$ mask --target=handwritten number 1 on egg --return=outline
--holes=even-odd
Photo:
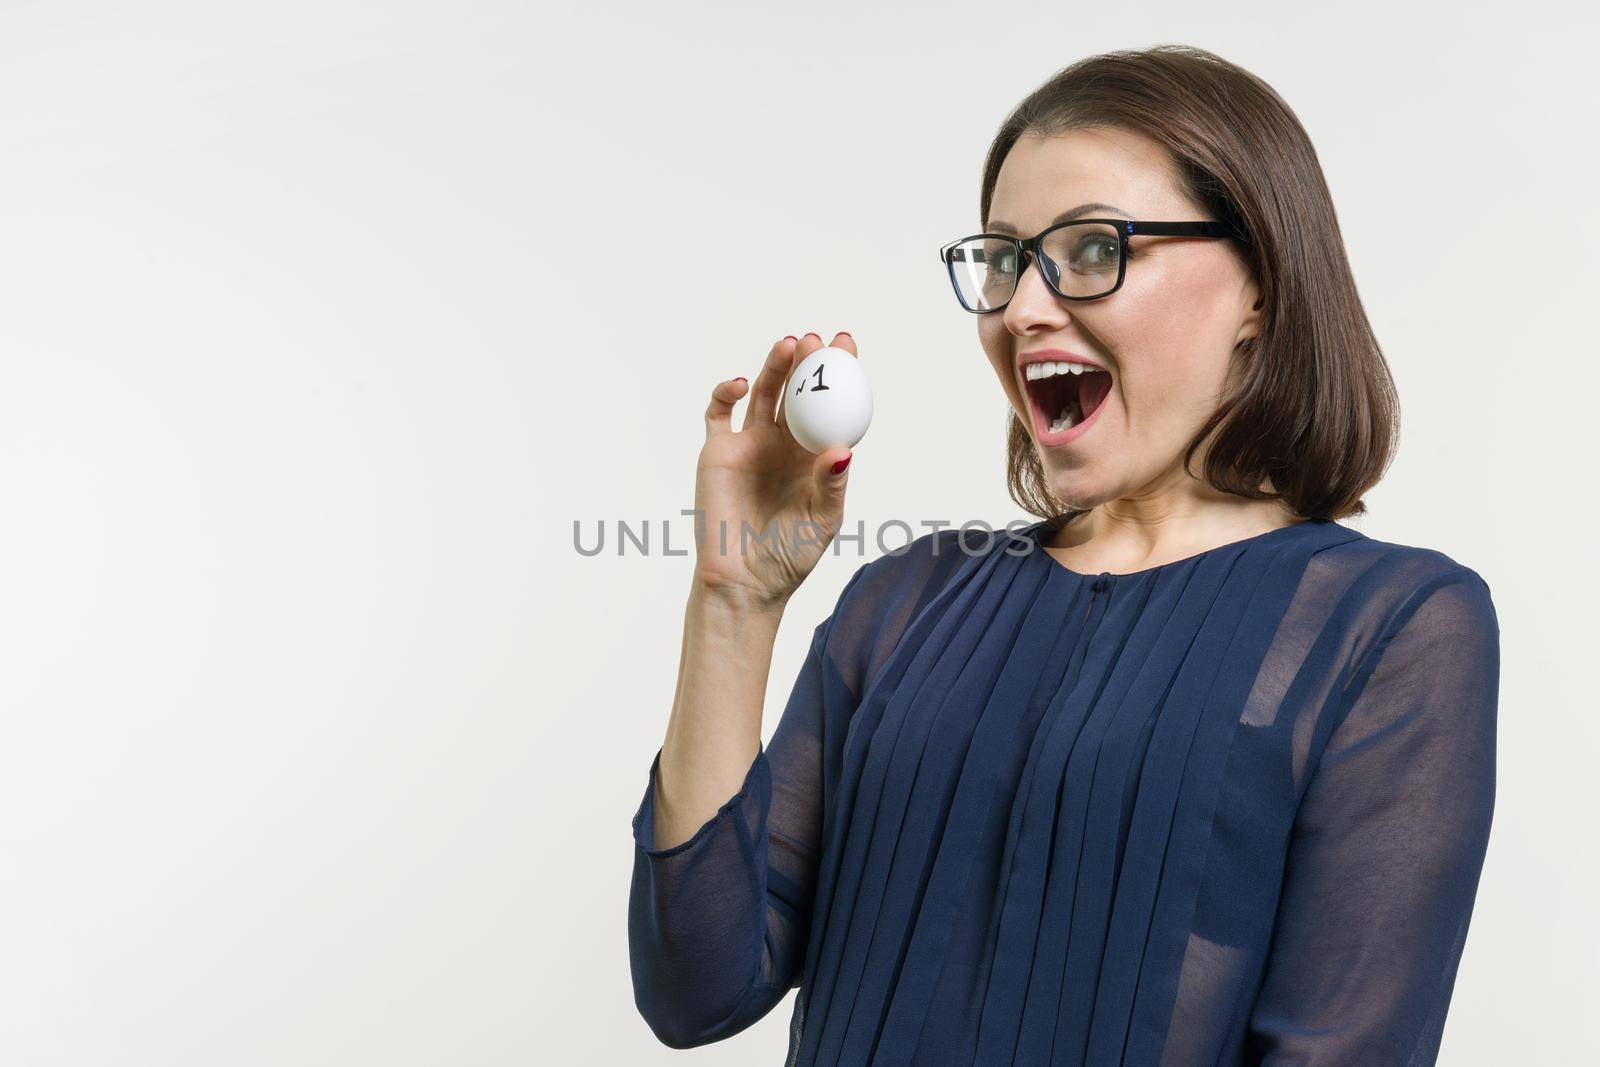
[[[818,366],[814,373],[817,383],[811,391],[820,391],[829,390],[830,387],[822,383],[822,374],[826,364],[823,364]],[[796,396],[804,391],[804,381],[796,390]]]

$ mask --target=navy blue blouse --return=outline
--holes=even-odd
[[[814,635],[783,715],[735,795],[687,841],[662,851],[651,847],[659,749],[637,814],[628,931],[636,1006],[659,1039],[675,1049],[726,1039],[763,1017],[797,984],[788,1065],[1415,1065],[1435,1062],[1486,848],[1494,804],[1499,621],[1483,578],[1440,552],[1379,541],[1335,522],[1311,519],[1133,574],[1078,574],[1043,551],[1044,523],[998,532],[944,530],[859,567]]]

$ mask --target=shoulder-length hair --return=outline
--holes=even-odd
[[[1326,181],[1309,137],[1288,105],[1262,79],[1208,51],[1183,45],[1163,45],[1141,50],[1123,50],[1087,57],[1059,71],[1019,104],[1001,126],[990,148],[983,172],[980,215],[986,230],[994,188],[1005,156],[1022,135],[1049,136],[1078,128],[1115,127],[1144,135],[1168,149],[1184,191],[1213,218],[1233,225],[1262,293],[1264,317],[1259,339],[1242,347],[1237,385],[1185,449],[1184,468],[1215,429],[1202,476],[1216,489],[1252,499],[1282,499],[1298,516],[1333,519],[1366,512],[1361,496],[1382,478],[1399,443],[1399,405],[1392,378],[1359,297]],[[1059,526],[1078,514],[1052,496],[1031,436],[1013,410],[1008,425],[1008,483],[1011,496],[1022,508]]]

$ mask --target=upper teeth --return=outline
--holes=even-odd
[[[1081,374],[1087,371],[1096,371],[1101,369],[1091,365],[1062,361],[1030,363],[1026,368],[1026,374],[1027,380],[1036,380],[1063,374]]]

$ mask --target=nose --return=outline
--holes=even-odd
[[[1011,332],[1020,336],[1041,326],[1052,329],[1059,328],[1071,319],[1065,308],[1066,302],[1058,298],[1045,279],[1046,263],[1033,251],[1024,251],[1025,263],[1018,277],[1014,293],[1002,313],[1005,324]]]

